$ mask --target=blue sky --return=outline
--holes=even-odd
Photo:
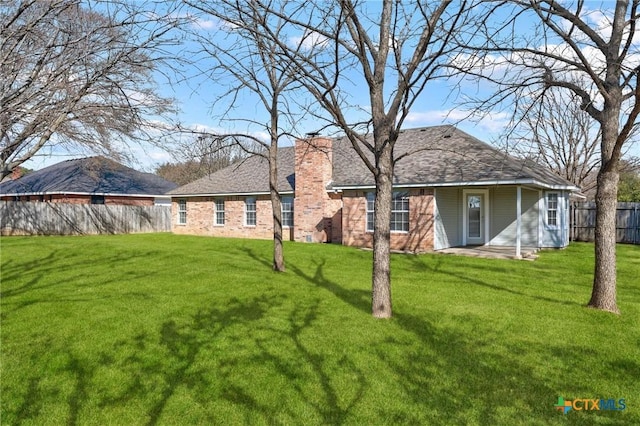
[[[457,102],[456,95],[474,94],[478,91],[490,90],[487,86],[478,86],[474,83],[467,82],[459,85],[459,81],[439,79],[430,82],[413,107],[404,124],[404,128],[410,128],[444,124],[455,124],[461,129],[482,140],[491,143],[496,141],[501,135],[510,118],[509,111],[505,110],[488,115],[478,120],[471,120]],[[224,89],[223,83],[195,77],[179,82],[177,77],[169,81],[164,77],[158,77],[158,89],[162,95],[176,99],[176,106],[179,111],[178,119],[186,126],[213,131],[224,131],[233,127],[237,130],[259,133],[264,130],[255,126],[242,128],[227,121],[220,121],[212,109],[212,102]],[[175,161],[174,157],[168,152],[153,146],[138,147],[132,145],[132,156],[138,160],[133,166],[150,172],[158,165],[167,161]],[[263,110],[253,97],[248,94],[241,106],[235,113],[235,117],[259,121],[266,121]],[[27,163],[27,167],[38,169],[65,159],[81,156],[77,155],[64,156],[57,152],[53,155],[45,150],[42,155]],[[198,20],[199,30],[211,37],[223,37],[219,24],[213,20]],[[368,105],[367,89],[356,87],[353,91],[352,104]],[[317,122],[309,120],[296,129],[299,134],[317,130]],[[184,70],[187,76],[197,74],[195,67],[189,67]],[[631,151],[635,155],[640,155],[639,147]],[[371,10],[375,11],[376,2],[371,2]],[[157,74],[172,76],[171,72]],[[187,50],[193,50],[193,46],[185,46]]]

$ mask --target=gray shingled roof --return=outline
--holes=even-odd
[[[169,195],[196,195],[269,193],[269,172],[267,159],[258,155],[254,155],[195,181],[170,191]],[[294,177],[294,169],[295,155],[293,147],[284,147],[278,149],[278,183],[277,188],[281,193],[293,192],[295,186]]]
[[[0,195],[61,193],[98,194],[145,195],[163,195],[178,185],[153,174],[140,172],[103,157],[99,156],[64,161],[28,174],[18,179],[0,184]]]
[[[576,188],[573,184],[554,173],[550,170],[534,163],[514,158],[462,131],[450,125],[437,126],[405,130],[401,132],[394,148],[394,157],[399,158],[394,169],[394,185],[416,185],[437,186],[459,184],[522,183],[538,184],[546,186]],[[332,187],[374,186],[373,175],[359,159],[354,158],[355,153],[346,137],[334,141],[334,163]]]
[[[399,158],[394,169],[394,185],[421,185],[428,186],[519,183],[566,189],[577,189],[573,184],[540,165],[511,157],[497,149],[450,125],[403,130],[395,144],[395,157]],[[239,164],[233,165],[170,192],[171,195],[268,193],[268,164],[266,159],[254,155]],[[374,187],[374,178],[346,138],[338,138],[333,141],[333,178],[328,188]],[[282,192],[293,192],[295,187],[294,176],[294,147],[279,148],[278,167],[278,189]]]

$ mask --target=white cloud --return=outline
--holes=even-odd
[[[312,50],[317,48],[322,49],[326,47],[329,43],[329,39],[326,37],[316,32],[307,32],[300,36],[293,36],[289,38],[289,45],[295,47],[299,46],[305,50]]]
[[[433,110],[409,113],[405,121],[409,126],[414,127],[429,126],[433,125],[450,124],[456,125],[472,123],[476,126],[490,133],[497,133],[505,129],[508,124],[510,119],[510,114],[503,112],[497,112],[491,113],[481,116],[474,115],[472,112],[459,109],[452,109],[450,110]]]
[[[220,28],[220,22],[216,20],[209,20],[203,19],[197,18],[199,19],[194,19],[190,25],[196,29],[197,29],[205,31],[209,31],[214,30]]]

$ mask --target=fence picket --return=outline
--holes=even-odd
[[[616,240],[620,243],[640,244],[640,203],[622,203],[618,203],[616,215]],[[573,202],[571,205],[571,224],[570,228],[572,241],[594,241],[595,237],[596,206],[594,202]]]
[[[171,232],[171,209],[166,206],[140,206],[76,204],[37,202],[14,202],[0,201],[0,234],[5,235],[59,235],[82,234],[110,234],[133,233]]]

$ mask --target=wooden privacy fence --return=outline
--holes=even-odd
[[[571,204],[570,218],[571,220],[571,241],[595,241],[596,209],[595,202],[575,202]],[[616,217],[616,240],[621,243],[640,244],[640,203],[618,203]]]
[[[26,202],[0,201],[0,231],[2,235],[61,235],[84,234],[111,234],[134,233],[171,232],[171,208],[167,206],[140,206],[118,205],[77,204],[39,202]]]

